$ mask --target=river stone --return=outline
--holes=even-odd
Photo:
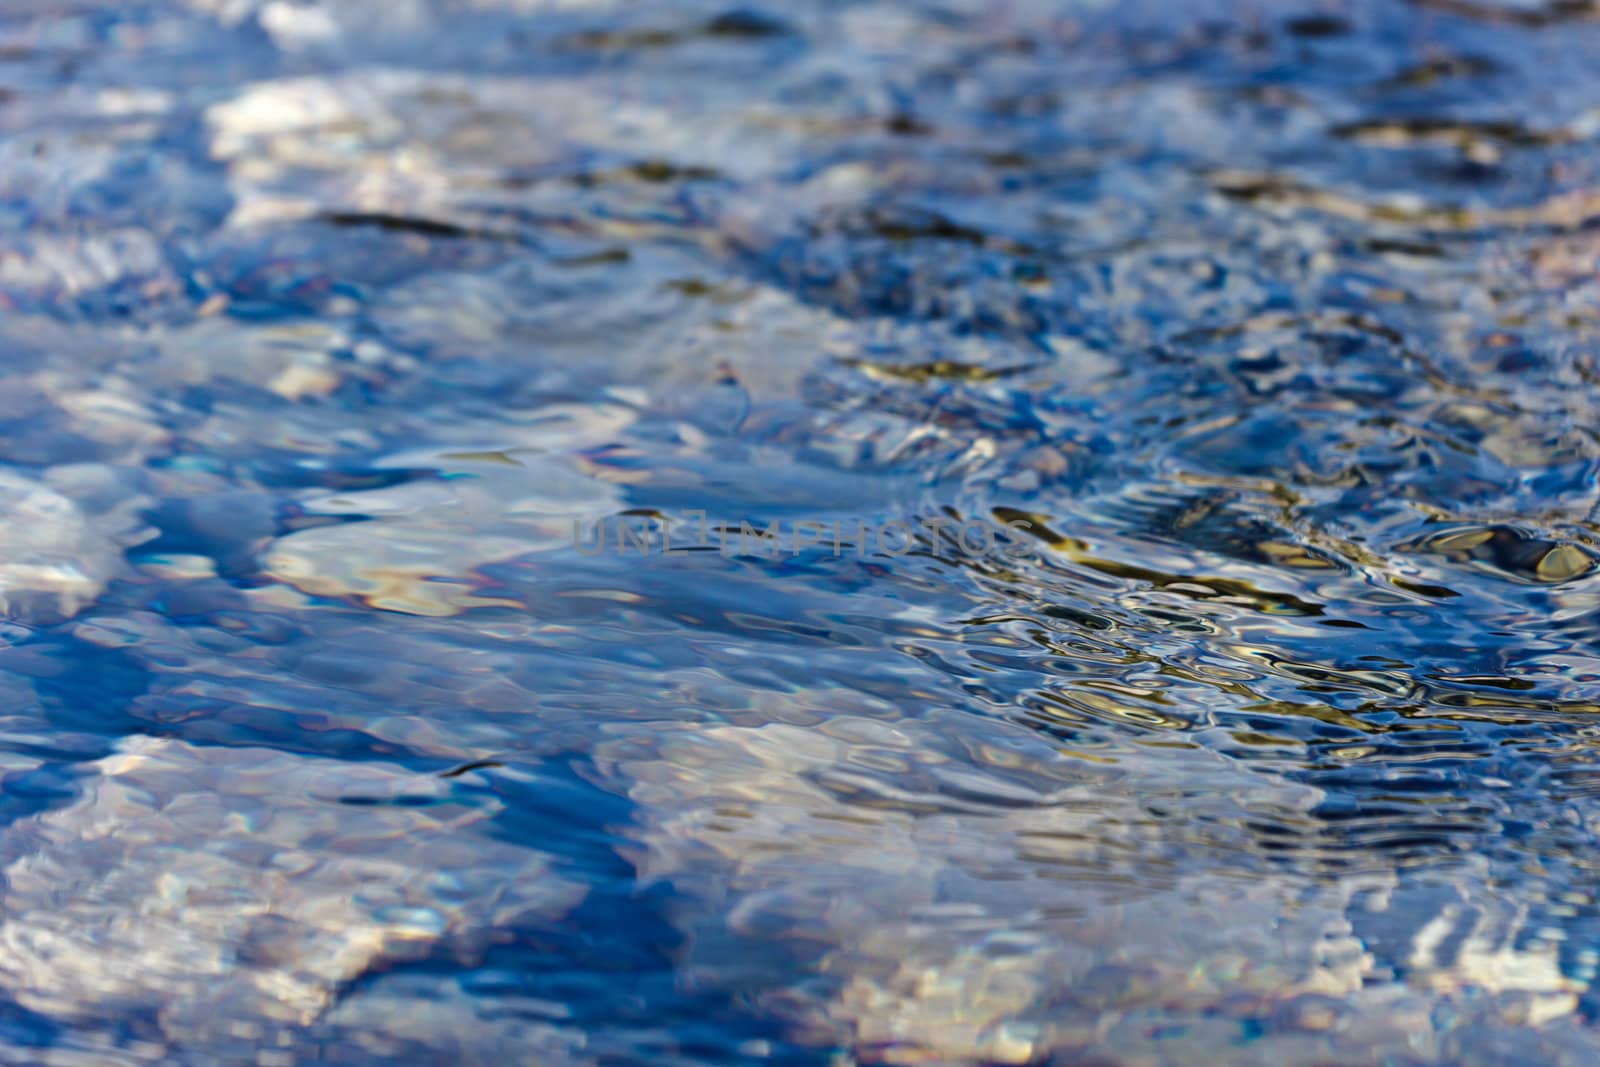
[[[1540,1024],[1571,1015],[1582,987],[1562,976],[1552,949],[1531,944],[1515,904],[1485,905],[1487,871],[1461,873],[1461,896],[1477,908],[1442,909],[1412,933],[1405,983],[1383,968],[1356,936],[1354,919],[1388,898],[1396,873],[1376,871],[1318,880],[1266,864],[1252,825],[1303,822],[1323,794],[1312,787],[1243,770],[1208,752],[1171,750],[1159,762],[1102,766],[1052,756],[999,730],[963,725],[953,715],[933,724],[838,717],[816,728],[665,725],[602,745],[596,765],[640,806],[636,863],[643,883],[668,882],[686,898],[676,910],[688,946],[679,967],[699,989],[724,983],[785,1019],[805,1042],[850,1049],[858,1064],[1172,1062],[1162,1031],[1187,1032],[1182,1050],[1214,1049],[1220,1062],[1305,1064],[1339,1062],[1374,1062],[1425,1047],[1439,1013]],[[1247,1053],[1236,1048],[1241,1018],[1286,1019]],[[784,952],[800,956],[812,974],[800,983]]]
[[[530,191],[515,180],[532,169],[595,169],[603,182],[642,202],[657,202],[675,183],[640,179],[631,166],[654,167],[759,180],[783,175],[802,159],[815,158],[815,143],[799,108],[779,121],[721,83],[698,90],[703,99],[664,106],[623,90],[610,74],[530,77],[366,67],[336,73],[253,82],[205,111],[210,156],[228,169],[228,185],[236,203],[229,224],[245,226],[339,210],[467,219],[492,203],[524,203],[531,197],[594,195],[588,187],[574,182],[540,183]],[[689,83],[677,81],[679,90],[696,91]]]
[[[209,748],[143,737],[125,740],[116,754],[92,764],[75,803],[13,824],[0,845],[5,881],[0,928],[0,989],[29,1010],[88,1032],[144,1015],[157,1020],[156,1040],[174,1045],[243,1041],[247,1047],[268,1048],[318,1020],[342,988],[367,971],[424,955],[441,941],[470,958],[499,924],[562,915],[583,897],[583,887],[553,875],[545,855],[499,841],[483,831],[501,805],[491,800],[457,801],[450,782],[380,763],[345,764],[256,748]]]
[[[600,407],[590,416],[557,408],[523,426],[500,427],[495,439],[396,453],[379,462],[378,467],[433,470],[438,476],[373,490],[321,494],[301,501],[307,513],[359,520],[314,527],[279,538],[265,551],[264,568],[269,575],[312,596],[357,598],[372,608],[416,615],[450,616],[472,608],[516,603],[481,593],[477,568],[573,543],[576,527],[616,513],[624,506],[619,487],[581,474],[572,461],[544,451],[560,442],[569,448],[605,439],[629,420],[625,410]]]
[[[99,596],[116,570],[122,553],[116,544],[93,526],[71,499],[15,473],[0,471],[0,609],[6,617],[29,623],[48,623],[70,618]]]
[[[625,1047],[602,1056],[591,1046],[600,1045],[607,1035],[574,1025],[561,1025],[562,1008],[556,1004],[521,998],[477,995],[463,988],[462,982],[434,975],[399,972],[378,977],[352,996],[342,999],[308,1036],[306,1059],[317,1063],[321,1049],[332,1047],[359,1049],[366,1063],[450,1064],[454,1067],[506,1067],[508,1050],[516,1050],[528,1059],[512,1062],[537,1062],[540,1067],[596,1067],[600,1064],[630,1062],[620,1056],[636,1050]]]
[[[158,358],[148,372],[151,381],[164,388],[180,388],[187,385],[239,382],[272,392],[289,401],[325,395],[338,386],[346,370],[333,359],[333,352],[350,345],[350,338],[340,326],[316,322],[257,324],[220,317],[207,317],[185,326],[169,330],[162,335]]]

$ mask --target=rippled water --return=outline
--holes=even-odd
[[[1587,0],[807,1],[748,9],[679,0],[0,0],[0,1061],[19,1064],[1074,1065],[1584,1064],[1600,1061],[1600,767],[1600,435],[1600,67],[1600,8]]]

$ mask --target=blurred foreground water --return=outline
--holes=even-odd
[[[1600,1060],[1600,614],[1600,152],[1600,7],[1586,0],[808,1],[765,7],[601,0],[0,0],[0,1062],[21,1064],[1056,1065],[1592,1064]]]

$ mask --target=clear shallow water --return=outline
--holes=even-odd
[[[761,10],[687,2],[0,3],[0,589],[7,605],[0,660],[0,1057],[14,1063],[1049,1064],[1594,1063],[1596,1056],[1596,582],[1595,306],[1600,13],[1586,4],[806,4]],[[677,552],[616,535],[669,521]],[[778,548],[738,537],[739,524],[785,532]]]

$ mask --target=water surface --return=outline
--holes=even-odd
[[[12,0],[0,3],[0,972],[0,1060],[24,1064],[1053,1065],[1593,1064],[1599,1056],[1597,845],[1600,278],[1600,7],[1566,0],[804,2],[768,7],[612,0]]]

